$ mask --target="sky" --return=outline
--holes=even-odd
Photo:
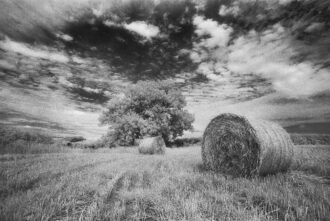
[[[123,89],[141,80],[173,80],[186,97],[188,110],[195,115],[194,132],[189,134],[200,136],[209,121],[218,114],[228,112],[259,118],[277,121],[284,126],[306,122],[330,122],[330,4],[325,1],[307,0],[233,0],[184,1],[166,0],[126,0],[122,1],[90,0],[69,1],[59,0],[0,0],[0,123],[31,128],[56,131],[60,135],[66,133],[80,134],[92,139],[98,138],[107,128],[99,126],[98,117],[110,99],[120,94]]]

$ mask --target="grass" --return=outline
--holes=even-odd
[[[290,134],[292,140],[294,144],[299,145],[330,145],[330,135],[328,134],[302,134],[292,133],[294,134]]]
[[[324,178],[330,181],[330,146],[328,145],[313,145],[315,146],[307,145],[298,145],[294,150],[294,155],[295,155],[293,164],[292,169],[302,171],[311,175],[316,175]]]
[[[249,179],[228,177],[204,170],[202,166],[201,155],[199,146],[167,149],[165,156],[159,156],[139,155],[137,148],[99,149],[95,150],[83,149],[72,149],[68,152],[27,154],[6,154],[0,156],[0,220],[329,220],[330,214],[330,186],[327,182],[330,169],[330,163],[328,158],[330,151],[330,146],[305,146],[297,148],[295,163],[291,172],[272,176]],[[310,153],[314,156],[305,160]]]
[[[49,144],[53,142],[53,140],[51,136],[44,134],[27,130],[17,129],[13,127],[5,127],[0,125],[0,145],[2,146],[7,145],[16,141],[22,141]]]
[[[33,142],[19,141],[15,141],[15,142],[2,146],[0,144],[0,155],[6,155],[11,154],[15,155],[20,154],[38,154],[51,153],[55,153],[72,152],[72,149],[69,148],[58,143],[50,144],[37,143]]]
[[[5,127],[0,125],[0,154],[20,154],[35,153],[56,152],[65,151],[63,147],[59,145],[53,145],[54,141],[52,137],[46,134],[40,133],[33,131],[18,129],[11,127]]]

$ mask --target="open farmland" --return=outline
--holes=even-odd
[[[330,0],[0,0],[0,221],[55,221],[59,220],[160,221],[330,221]]]
[[[5,154],[0,157],[1,172],[0,199],[0,220],[329,220],[330,214],[330,187],[329,183],[330,171],[330,146],[296,146],[295,153],[295,163],[292,170],[288,173],[250,179],[229,177],[204,170],[202,166],[201,152],[200,146],[168,149],[164,156],[139,155],[137,148],[99,149],[95,150],[81,149],[70,149],[65,152],[29,154]]]

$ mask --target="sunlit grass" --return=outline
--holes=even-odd
[[[68,153],[28,154],[14,156],[9,154],[2,155],[0,162],[1,167],[0,171],[1,181],[0,220],[136,220],[286,220],[326,220],[330,215],[330,187],[318,175],[311,175],[313,171],[308,169],[308,165],[314,166],[321,162],[310,160],[300,167],[295,164],[295,170],[288,173],[261,178],[248,179],[240,178],[232,178],[203,170],[199,146],[180,149],[167,149],[167,153],[163,156],[148,156],[138,154],[137,148],[124,148],[91,150],[73,149]],[[330,148],[320,148],[319,156],[329,155]],[[321,168],[329,168],[329,161],[322,161]],[[311,153],[317,153],[316,149],[310,149]]]
[[[301,145],[296,147],[294,150],[294,156],[295,154],[293,166],[293,170],[294,169],[300,170],[310,174],[318,175],[329,180],[330,183],[330,146],[328,145]]]

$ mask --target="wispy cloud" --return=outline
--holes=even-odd
[[[291,38],[287,36],[283,27],[279,25],[274,25],[272,29],[266,31],[260,34],[252,31],[248,35],[238,38],[229,48],[230,52],[228,56],[227,66],[232,72],[240,74],[255,74],[270,80],[272,83],[274,89],[278,92],[290,97],[308,97],[325,91],[330,90],[330,81],[329,70],[324,69],[307,61],[299,62],[295,62],[292,58],[299,55],[297,51],[291,47]]]
[[[195,33],[204,38],[200,41],[195,43],[195,47],[191,53],[191,57],[193,61],[200,63],[197,71],[203,74],[212,80],[218,80],[231,79],[233,75],[254,75],[266,79],[271,83],[274,90],[279,93],[289,97],[300,98],[306,98],[321,93],[330,91],[330,79],[329,70],[316,65],[309,61],[294,61],[293,57],[299,57],[299,52],[292,46],[294,40],[283,26],[276,24],[269,29],[260,33],[252,31],[235,39],[228,45],[232,32],[232,28],[223,24],[219,24],[215,21],[197,16],[194,20],[196,27]]]
[[[32,57],[45,59],[53,61],[65,63],[69,61],[69,58],[65,55],[61,53],[57,52],[52,52],[35,48],[30,47],[25,44],[13,41],[8,38],[4,39],[6,40],[0,41],[0,47],[4,50],[13,52],[21,54],[27,56]]]

